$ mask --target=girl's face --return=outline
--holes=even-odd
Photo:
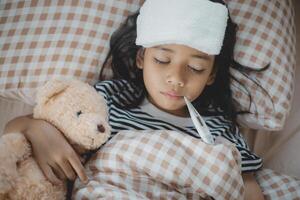
[[[171,45],[161,45],[149,48],[146,48],[144,52],[139,51],[137,57],[137,66],[141,69],[143,69],[143,74],[144,82],[148,95],[149,101],[159,108],[169,113],[179,116],[188,116],[188,112],[186,106],[183,96],[186,96],[190,101],[194,101],[202,92],[206,85],[209,85],[213,83],[215,75],[213,71],[214,56],[206,54],[197,50],[184,45],[177,45],[173,44]]]

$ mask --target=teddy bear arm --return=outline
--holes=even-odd
[[[3,197],[5,195],[6,191],[10,190],[11,187],[13,183],[13,180],[18,176],[17,169],[17,163],[22,160],[28,157],[31,153],[30,145],[29,144],[23,134],[19,133],[10,133],[8,134],[4,134],[4,135],[0,137],[0,161],[1,159],[0,166],[0,193]]]

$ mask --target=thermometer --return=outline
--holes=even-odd
[[[214,140],[213,137],[205,123],[205,122],[195,108],[188,99],[184,96],[184,99],[187,106],[193,123],[199,135],[205,143],[210,144],[214,144]]]

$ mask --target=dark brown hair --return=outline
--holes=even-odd
[[[206,87],[202,93],[193,103],[198,111],[203,115],[210,115],[221,114],[230,120],[235,123],[237,114],[244,113],[250,113],[247,111],[237,111],[234,104],[230,87],[231,80],[239,84],[246,90],[248,89],[234,77],[230,74],[230,67],[235,68],[249,78],[246,72],[251,70],[251,69],[234,61],[233,56],[233,52],[236,39],[237,25],[233,22],[229,16],[222,47],[220,54],[215,56],[214,69],[216,73],[216,77],[214,83],[211,85]],[[141,69],[137,68],[136,63],[136,58],[138,50],[143,47],[135,45],[136,35],[136,21],[139,13],[138,12],[129,16],[123,24],[112,34],[110,42],[110,50],[106,58],[100,73],[100,80],[103,80],[103,69],[109,65],[111,65],[113,72],[113,79],[125,79],[137,87],[141,92],[141,96],[134,102],[130,106],[134,107],[140,104],[144,98],[146,93]],[[225,5],[225,3],[221,0],[211,0],[212,2],[216,2]],[[251,105],[251,96],[249,91],[248,93]],[[267,65],[264,69],[268,67]]]

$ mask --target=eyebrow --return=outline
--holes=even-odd
[[[194,54],[193,56],[192,54],[192,57],[202,59],[208,60],[211,58],[209,56],[205,54],[200,54],[202,55],[198,54]],[[158,49],[173,53],[175,53],[175,51],[171,49],[159,46],[153,48]]]

